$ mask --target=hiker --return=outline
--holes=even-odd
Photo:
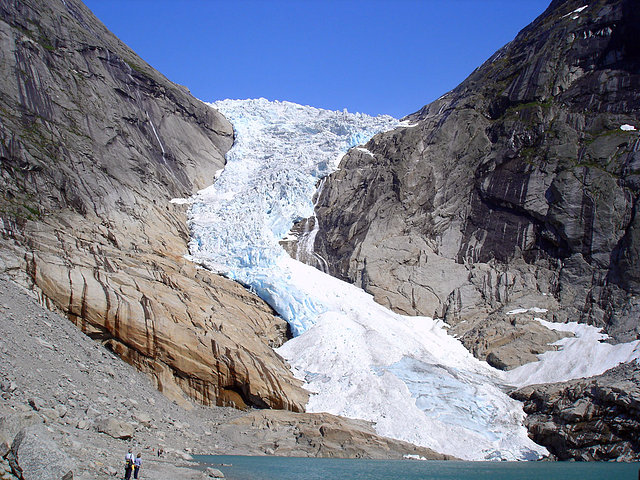
[[[138,479],[139,478],[139,474],[141,467],[141,453],[138,453],[134,461],[134,479]]]
[[[125,480],[129,480],[130,479],[134,463],[134,456],[132,452],[132,449],[130,448],[125,456],[125,474],[124,478]]]

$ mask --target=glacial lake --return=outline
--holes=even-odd
[[[384,460],[374,460],[241,456],[193,456],[203,467],[212,466],[223,472],[226,479],[233,480],[440,480],[639,480],[640,462],[631,463],[599,462],[472,462],[450,461]],[[219,466],[222,464],[229,464],[232,466]]]

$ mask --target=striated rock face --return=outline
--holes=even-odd
[[[330,273],[365,288],[381,303],[403,314],[436,316],[446,320],[458,336],[502,322],[503,314],[514,306],[547,308],[551,312],[549,320],[574,320],[601,326],[619,342],[640,337],[638,282],[640,242],[637,211],[640,188],[640,133],[623,125],[640,128],[640,50],[638,46],[640,11],[633,0],[592,1],[586,9],[582,0],[556,1],[535,21],[455,89],[407,118],[409,126],[376,136],[362,149],[353,149],[323,185],[316,213],[320,228],[314,251],[325,259]],[[486,341],[499,344],[506,332],[498,332]],[[480,349],[479,357],[486,358],[492,350]]]
[[[566,384],[548,384],[526,387],[513,393],[513,397],[526,403],[524,409],[529,415],[526,421],[531,437],[538,443],[548,448],[551,453],[561,460],[569,459],[607,461],[605,460],[636,461],[640,460],[640,442],[638,436],[640,429],[640,366],[636,361],[612,369],[599,376],[570,382]]]
[[[2,195],[0,199],[0,269],[36,291],[43,303],[64,313],[83,330],[153,377],[160,390],[179,401],[187,395],[205,404],[269,407],[302,410],[308,396],[282,359],[271,350],[287,339],[286,323],[273,315],[271,308],[237,284],[201,270],[183,258],[187,251],[186,207],[170,203],[171,198],[188,196],[211,183],[233,141],[231,125],[218,113],[190,96],[187,90],[168,81],[121,43],[77,0],[54,1],[32,0],[17,2],[2,0],[0,6],[0,147]]]

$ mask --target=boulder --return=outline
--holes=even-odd
[[[6,414],[0,418],[0,442],[6,442],[10,445],[18,433],[23,429],[36,424],[42,423],[42,418],[34,412],[26,412],[22,413]]]
[[[207,467],[203,473],[201,478],[204,480],[211,478],[225,478],[224,474],[219,470],[211,467]]]
[[[72,480],[75,463],[63,452],[58,448],[57,444],[53,441],[45,427],[41,425],[28,427],[20,431],[14,440],[8,457],[13,471],[18,472],[23,480]]]
[[[135,412],[132,416],[133,419],[138,423],[146,427],[150,427],[152,422],[152,418],[148,413],[144,412]]]
[[[103,417],[95,421],[95,427],[97,431],[104,433],[114,438],[126,440],[132,438],[135,431],[133,425],[120,419],[109,417]]]

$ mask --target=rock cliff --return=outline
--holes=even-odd
[[[351,150],[341,161],[340,169],[326,179],[317,199],[316,218],[319,226],[310,263],[367,290],[381,303],[403,314],[442,317],[470,351],[498,368],[509,369],[534,360],[557,338],[532,317],[556,321],[579,321],[602,327],[616,342],[640,338],[638,273],[640,265],[638,198],[640,191],[640,46],[640,11],[633,0],[602,0],[596,1],[554,0],[545,12],[452,91],[408,117],[405,126],[374,137],[365,147]],[[558,458],[595,459],[638,458],[637,431],[638,409],[632,393],[623,393],[629,384],[637,391],[637,367],[621,367],[613,376],[549,386],[535,386],[515,394],[527,404],[531,437],[549,448]],[[538,307],[534,315],[506,315],[515,307]],[[300,231],[309,230],[304,224],[295,227]]]
[[[640,265],[638,200],[640,153],[640,50],[636,41],[640,34],[640,12],[632,0],[584,2],[568,0],[554,1],[543,14],[453,90],[405,119],[409,125],[375,137],[362,149],[353,149],[341,162],[340,169],[327,179],[318,198],[316,216],[320,226],[313,252],[325,258],[330,273],[358,285],[373,294],[377,301],[401,313],[441,317],[453,326],[452,332],[463,339],[480,335],[491,348],[474,349],[482,359],[494,354],[510,360],[501,364],[505,369],[523,363],[528,357],[543,350],[549,339],[530,338],[526,347],[500,352],[529,331],[503,321],[507,308],[535,306],[549,310],[548,320],[575,320],[601,326],[619,342],[640,337],[638,269]]]
[[[116,38],[77,0],[0,0],[0,162],[2,193],[0,200],[0,270],[36,291],[42,303],[63,313],[83,330],[150,375],[162,392],[179,401],[187,395],[205,404],[303,409],[307,396],[284,362],[272,349],[287,339],[286,323],[274,315],[270,307],[235,283],[197,268],[182,257],[187,253],[186,207],[170,203],[170,199],[188,196],[211,183],[233,141],[232,127],[223,117],[159,74]]]
[[[525,410],[529,415],[527,423],[532,439],[545,446],[560,460],[568,459],[606,461],[610,460],[635,461],[640,457],[640,443],[637,435],[640,430],[640,365],[633,362],[612,369],[599,376],[586,379],[575,380],[566,384],[547,384],[524,388],[514,392],[513,397],[525,402]]]

